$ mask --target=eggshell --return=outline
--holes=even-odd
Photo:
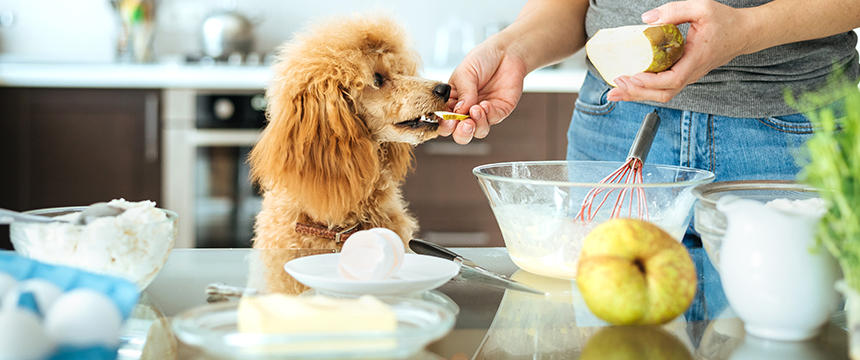
[[[29,292],[33,294],[40,312],[43,315],[62,294],[62,290],[54,284],[46,280],[38,279],[31,279],[19,283],[18,286],[5,294],[2,301],[6,309],[17,304],[22,293]]]
[[[402,240],[400,236],[392,230],[385,228],[373,228],[369,230],[382,236],[388,241],[388,245],[391,246],[392,253],[394,256],[394,267],[391,271],[392,275],[396,273],[402,265],[405,257],[405,248]]]
[[[58,298],[45,315],[45,325],[47,333],[60,344],[83,346],[102,345],[112,346],[118,343],[122,321],[121,313],[113,301],[103,294],[89,289],[77,289],[68,292]]]
[[[399,269],[402,264],[405,252],[402,242],[397,234],[390,230],[382,228],[374,228],[374,229],[358,231],[348,238],[342,249],[338,264],[338,272],[344,278],[356,280],[381,280],[392,276]]]
[[[16,308],[0,311],[0,360],[35,360],[45,358],[54,348],[53,343],[44,330],[37,315],[30,311]]]

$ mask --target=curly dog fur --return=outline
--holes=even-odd
[[[357,224],[362,228],[383,227],[393,229],[406,243],[417,229],[416,220],[408,212],[399,188],[412,165],[412,146],[435,137],[438,125],[419,120],[422,116],[446,108],[450,87],[445,84],[417,77],[418,55],[407,47],[404,33],[397,24],[386,18],[350,17],[330,20],[298,35],[280,49],[277,62],[273,66],[275,75],[266,92],[268,125],[250,155],[252,178],[263,188],[263,208],[256,218],[254,248],[340,248],[333,240],[297,232],[296,223],[309,222],[331,229],[341,229]]]

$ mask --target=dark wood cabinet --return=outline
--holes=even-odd
[[[567,141],[566,134],[573,109],[576,94],[544,93],[525,93],[513,113],[500,124],[493,126],[487,139],[475,139],[468,145],[458,145],[449,137],[435,139],[415,147],[415,171],[408,176],[404,190],[405,197],[413,214],[418,218],[420,229],[419,236],[426,240],[449,246],[504,246],[502,237],[487,201],[471,171],[476,166],[495,162],[537,160],[560,160],[565,158]]]
[[[18,210],[88,204],[120,197],[130,200],[153,200],[161,204],[161,121],[160,90],[110,89],[0,88],[0,155],[0,207]],[[471,171],[476,166],[492,162],[565,159],[566,134],[576,95],[568,93],[525,93],[513,114],[501,124],[494,126],[486,139],[476,139],[466,146],[454,143],[450,137],[440,138],[417,146],[415,169],[408,177],[404,189],[406,199],[421,228],[418,235],[427,240],[450,246],[503,246],[503,240],[488,203]],[[8,227],[0,227],[0,247],[9,248]]]
[[[23,210],[46,207],[81,205],[122,197],[131,200],[159,200],[161,196],[160,90],[2,88],[0,92],[0,107],[3,111],[0,127],[0,172],[0,207]],[[4,227],[0,241],[5,240],[8,230]]]

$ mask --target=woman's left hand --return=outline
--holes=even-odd
[[[618,86],[610,91],[606,97],[611,101],[645,101],[668,102],[686,86],[698,80],[710,71],[727,63],[737,56],[748,52],[749,42],[746,40],[755,35],[750,33],[753,28],[753,19],[747,17],[743,9],[736,9],[712,0],[689,0],[668,3],[642,14],[642,20],[649,24],[674,24],[689,23],[690,27],[687,36],[683,55],[677,63],[668,70],[658,73],[641,73],[630,76],[620,76],[614,80]]]

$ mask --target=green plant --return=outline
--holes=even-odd
[[[799,180],[819,189],[821,197],[829,204],[828,210],[821,220],[817,237],[820,243],[837,259],[844,273],[845,283],[856,291],[860,291],[860,90],[857,86],[857,82],[843,79],[831,81],[831,85],[823,92],[804,94],[795,99],[790,93],[786,97],[788,103],[804,112],[815,127],[815,132],[806,145],[808,160],[799,176]]]

